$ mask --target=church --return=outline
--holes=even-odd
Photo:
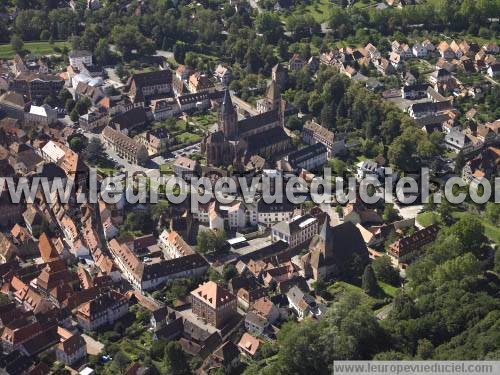
[[[273,80],[268,88],[265,98],[259,101],[258,106],[259,114],[249,118],[238,120],[236,111],[233,105],[229,91],[227,89],[219,112],[218,131],[207,135],[202,139],[201,151],[206,157],[208,165],[219,166],[226,166],[233,165],[236,170],[243,170],[245,166],[253,156],[257,155],[266,160],[276,160],[293,149],[291,139],[284,130],[284,110],[285,104],[282,100],[277,83]]]

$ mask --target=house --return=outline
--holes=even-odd
[[[162,153],[167,150],[167,146],[170,140],[170,136],[168,130],[165,128],[158,128],[146,131],[140,134],[135,138],[138,143],[145,146],[147,150],[149,155],[154,155]]]
[[[129,162],[135,164],[142,164],[148,160],[149,156],[148,152],[145,146],[135,141],[131,138],[119,131],[107,125],[102,132],[102,137],[106,146],[112,148],[118,155],[120,157],[125,159]]]
[[[305,243],[318,233],[318,220],[310,214],[305,214],[307,215],[292,218],[290,221],[283,221],[274,225],[271,229],[271,237],[273,242],[282,241],[287,242],[290,248],[294,248]]]
[[[476,157],[466,162],[466,163],[462,170],[462,178],[466,183],[471,184],[479,182],[481,179],[485,178],[489,180],[492,176],[498,175],[500,171],[500,149],[495,147],[488,147],[480,152]]]
[[[383,175],[383,171],[382,166],[379,165],[376,161],[372,160],[366,160],[359,162],[357,165],[357,169],[356,178],[360,181],[368,176],[373,176],[378,178],[379,176]]]
[[[228,85],[231,79],[231,72],[229,68],[222,66],[224,65],[219,64],[215,70],[214,74],[214,78],[220,83],[224,86]]]
[[[165,230],[159,235],[158,243],[160,247],[170,259],[178,258],[193,254],[195,253],[191,246],[187,244],[183,238],[175,231],[169,231]]]
[[[260,346],[261,342],[259,339],[246,332],[242,335],[242,336],[238,344],[238,347],[241,353],[245,355],[250,357],[254,357],[256,354]]]
[[[123,277],[129,281],[135,288],[141,291],[150,290],[172,279],[186,277],[197,277],[203,274],[208,268],[208,263],[197,253],[177,258],[167,260],[159,258],[142,261],[137,256],[127,244],[120,244],[115,238],[109,242],[109,248],[117,265],[120,269]]]
[[[191,180],[191,178],[199,176],[200,170],[200,166],[198,162],[183,156],[176,158],[174,165],[174,174],[179,177],[185,180]]]
[[[409,114],[412,118],[417,119],[431,115],[434,115],[452,109],[451,101],[447,100],[448,101],[436,102],[432,102],[416,103],[411,105],[408,109]]]
[[[93,65],[92,53],[86,50],[73,50],[68,54],[70,65],[73,67],[75,67],[80,70],[83,70],[85,66],[89,66]]]
[[[172,90],[172,72],[168,69],[166,70],[161,70],[157,71],[133,74],[129,79],[125,87],[131,100],[135,104],[144,106],[145,102],[152,97],[169,94]]]
[[[114,128],[119,131],[125,134],[128,134],[130,130],[143,125],[146,123],[147,119],[146,110],[142,107],[136,107],[124,112],[119,113],[112,117],[109,123],[109,126]]]
[[[415,43],[412,49],[412,52],[415,57],[420,58],[426,58],[428,54],[428,50],[424,44],[422,43]]]
[[[398,53],[393,51],[394,52],[391,52],[389,56],[389,60],[395,69],[398,69],[399,66],[402,61],[402,55]]]
[[[457,59],[460,59],[464,54],[458,43],[454,40],[453,40],[451,44],[449,46],[452,51]],[[442,57],[444,57],[443,55]]]
[[[255,301],[251,306],[250,311],[266,319],[269,325],[273,324],[279,319],[280,315],[279,310],[269,298],[264,296]]]
[[[195,315],[209,324],[217,328],[221,328],[231,319],[236,315],[236,298],[228,291],[211,280],[201,285],[190,293],[192,305],[192,310]]]
[[[376,68],[378,72],[384,76],[390,75],[395,73],[395,69],[391,62],[388,59],[384,58],[380,58],[378,59],[373,61],[373,63]]]
[[[395,265],[399,266],[408,262],[415,251],[432,242],[436,239],[439,228],[433,224],[410,235],[402,238],[389,245],[388,253]]]
[[[32,174],[40,170],[44,162],[42,158],[30,147],[26,147],[23,151],[18,152],[18,154],[9,158],[9,162],[14,169],[17,174],[25,175]]]
[[[434,85],[449,81],[452,77],[451,73],[447,70],[443,68],[440,68],[430,74],[429,77],[429,82]]]
[[[457,153],[462,152],[462,154],[466,155],[476,151],[482,148],[484,144],[479,138],[472,134],[460,131],[459,129],[453,128],[445,135],[444,143],[447,148]]]
[[[6,116],[17,120],[23,122],[24,120],[25,112],[29,106],[29,102],[26,102],[23,95],[13,91],[9,91],[0,96],[0,110],[4,112]]]
[[[490,65],[487,70],[487,74],[491,77],[494,78],[498,75],[500,74],[500,63],[496,63],[491,65]]]
[[[286,200],[282,203],[272,203],[268,204],[262,199],[260,199],[257,204],[257,222],[261,225],[265,227],[269,227],[276,223],[291,220],[294,212],[295,208],[291,203]]]
[[[206,75],[196,72],[189,77],[188,85],[188,89],[190,93],[210,92],[215,92],[215,87]]]
[[[438,45],[437,49],[441,57],[446,60],[450,60],[456,57],[455,53],[448,43],[445,40]]]
[[[91,108],[89,112],[85,114],[80,116],[78,120],[78,124],[83,130],[90,131],[94,129],[103,127],[107,125],[109,121],[109,113],[101,107],[97,108]]]
[[[59,336],[59,342],[55,349],[56,357],[58,361],[70,366],[77,362],[86,357],[87,351],[86,342],[79,333],[72,333],[61,326],[57,328],[57,333]]]
[[[104,325],[112,324],[117,320],[125,315],[128,311],[128,300],[124,295],[114,290],[109,290],[99,294],[97,297],[83,304],[78,307],[76,316],[78,323],[82,329],[92,331]]]
[[[365,49],[368,53],[371,59],[378,59],[382,56],[381,55],[379,51],[373,44],[369,43],[365,46]]]
[[[383,219],[373,210],[366,207],[359,199],[354,202],[349,202],[344,206],[342,211],[343,217],[344,222],[351,222],[355,224],[361,224],[365,225],[369,224],[374,225],[379,225],[383,223]]]
[[[240,361],[239,357],[240,353],[237,346],[231,341],[227,341],[223,344],[212,353],[209,356],[203,366],[203,368],[210,369],[222,369],[224,373],[232,373],[230,372],[239,367]]]
[[[289,59],[288,66],[289,70],[294,71],[301,70],[306,64],[306,62],[301,58],[299,54],[293,54],[293,55],[290,60]]]
[[[327,161],[327,148],[321,143],[316,143],[293,152],[287,155],[285,158],[290,164],[293,168],[298,169],[302,168],[310,171],[315,170],[320,167],[324,165]]]
[[[436,50],[436,48],[434,44],[428,39],[427,39],[422,42],[422,46],[429,52],[427,53],[434,53]]]
[[[289,304],[290,308],[294,310],[297,315],[299,321],[303,319],[308,316],[319,317],[322,313],[322,309],[316,302],[314,298],[310,295],[304,292],[296,286],[293,286],[286,294]]]
[[[37,104],[43,102],[44,99],[49,96],[57,97],[57,96],[64,86],[65,82],[62,78],[57,75],[26,72],[22,72],[12,81],[10,89],[28,98]]]
[[[486,44],[481,48],[488,54],[492,54],[495,55],[499,53],[500,51],[500,49],[497,43],[493,42]]]
[[[416,84],[414,85],[409,85],[403,86],[401,90],[403,100],[404,99],[408,99],[412,100],[424,98],[427,96],[427,91],[428,85],[426,84]]]
[[[341,148],[337,144],[334,133],[317,123],[313,121],[307,121],[303,128],[301,136],[303,141],[308,144],[311,145],[318,143],[323,144],[326,148],[327,158],[331,158],[342,152]],[[341,143],[345,145],[344,143],[339,141]]]
[[[0,264],[2,264],[6,263],[12,259],[16,254],[18,249],[17,248],[11,240],[4,234],[0,232]]]
[[[25,115],[25,123],[29,124],[40,125],[51,125],[57,121],[57,110],[52,109],[49,105],[45,104],[41,106],[37,106],[31,105],[29,111]]]
[[[150,108],[155,120],[160,121],[174,116],[180,113],[180,109],[176,99],[172,98],[164,98],[160,99],[151,100]]]

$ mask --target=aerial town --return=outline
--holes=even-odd
[[[496,196],[477,201],[473,197],[498,194],[500,170],[500,3],[443,0],[399,1],[270,0],[158,1],[15,1],[0,1],[0,235],[0,374],[332,374],[335,360],[500,360],[500,206]],[[382,183],[388,174],[396,181],[410,177],[423,181],[422,168],[429,170],[431,199],[402,202],[399,185],[393,193],[380,194],[375,201],[329,199],[319,204],[304,193],[301,203],[267,201],[263,184],[258,184],[250,201],[237,188],[229,204],[212,197],[193,210],[189,200],[178,203],[168,198],[186,191],[188,198],[199,188],[194,181],[263,177],[287,181],[298,175],[310,189],[327,167],[331,172],[329,184],[350,176],[358,189],[367,177]],[[92,174],[100,187],[139,174],[149,189],[162,177],[182,179],[184,189],[159,188],[157,201],[130,202],[121,194],[111,202],[101,190],[95,201],[79,199],[89,191]],[[23,188],[39,180],[73,182],[67,201],[35,184],[31,198],[13,199],[9,179]],[[453,193],[470,192],[471,196],[457,205],[441,199],[448,181],[457,181]],[[275,184],[271,192],[288,190]]]

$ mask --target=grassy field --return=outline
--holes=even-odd
[[[29,52],[35,55],[45,55],[55,53],[54,48],[56,47],[61,49],[65,47],[70,47],[69,43],[65,41],[57,41],[51,44],[47,41],[40,41],[36,42],[24,42],[24,50]],[[9,59],[14,57],[15,53],[10,44],[4,44],[0,46],[0,58]]]
[[[337,6],[329,0],[314,0],[310,4],[303,6],[298,6],[294,8],[292,12],[284,15],[283,18],[286,22],[286,18],[292,15],[304,15],[308,14],[312,16],[317,22],[321,23],[326,22],[329,18],[331,9]]]
[[[380,301],[382,301],[368,295],[359,287],[355,285],[342,281],[338,281],[328,287],[327,290],[334,300],[338,300],[343,297],[346,293],[357,295],[361,304],[366,306],[372,309],[376,308],[380,308]],[[392,297],[396,294],[397,288],[387,284],[378,282],[382,290],[379,298]]]
[[[398,288],[380,281],[379,280],[379,284],[381,288],[386,295],[391,297],[394,298],[398,290]]]
[[[417,215],[416,220],[419,224],[425,227],[426,227],[432,224],[439,222],[439,215],[435,213],[431,212],[424,212]]]

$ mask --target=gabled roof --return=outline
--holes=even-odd
[[[41,256],[44,261],[44,262],[48,262],[53,259],[55,258],[59,258],[59,254],[57,252],[53,243],[52,242],[45,233],[42,233],[39,238],[38,246],[40,253]]]

